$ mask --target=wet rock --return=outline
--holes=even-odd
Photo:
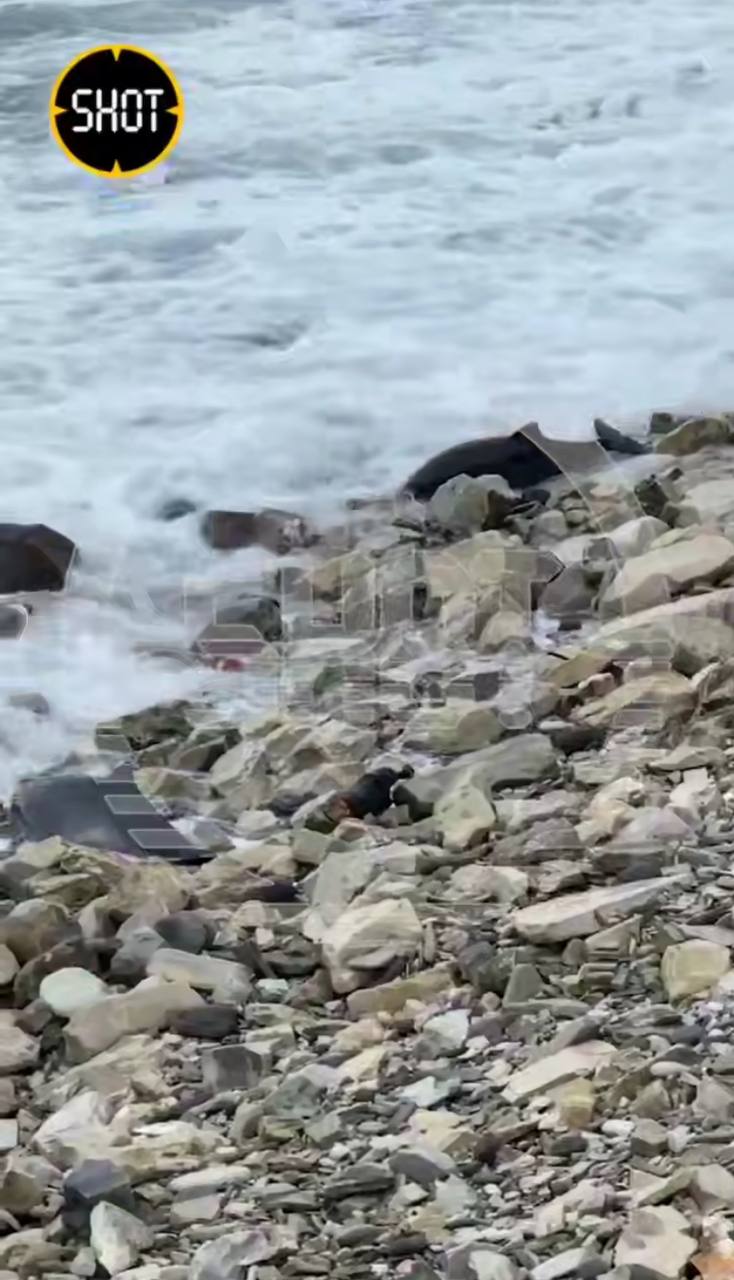
[[[198,955],[212,940],[214,930],[208,922],[195,912],[174,912],[159,919],[154,926],[156,931],[170,948]]]
[[[205,513],[201,522],[202,537],[209,546],[219,550],[232,550],[257,545],[265,548],[279,555],[284,555],[293,550],[310,546],[316,541],[318,536],[305,518],[291,512],[266,508],[259,512],[247,512],[210,510]]]
[[[59,591],[63,589],[68,574],[78,554],[73,542],[54,529],[42,524],[1,523],[0,528],[0,593],[7,594],[26,591]]]
[[[174,497],[164,501],[157,509],[155,514],[157,518],[165,522],[170,522],[178,520],[196,512],[198,508],[196,503],[189,499],[184,497]]]
[[[661,977],[669,998],[673,1000],[709,991],[731,968],[730,953],[727,947],[700,940],[691,940],[666,948],[661,963]]]

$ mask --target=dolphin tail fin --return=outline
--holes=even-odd
[[[594,419],[594,430],[597,438],[601,445],[612,452],[629,455],[641,455],[649,452],[648,446],[639,441],[624,435],[600,419]]]

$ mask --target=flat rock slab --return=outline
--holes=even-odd
[[[513,1104],[554,1088],[576,1078],[590,1074],[599,1066],[609,1063],[617,1051],[612,1045],[601,1041],[589,1041],[579,1045],[563,1049],[515,1072],[503,1091],[503,1097]]]
[[[592,889],[587,891],[565,895],[515,911],[511,918],[515,930],[523,937],[532,942],[561,942],[590,935],[602,929],[621,913],[632,913],[654,902],[664,891],[678,882],[679,877],[675,875],[648,879],[630,883]]]

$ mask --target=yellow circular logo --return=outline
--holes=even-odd
[[[179,140],[184,121],[184,103],[182,91],[174,75],[164,62],[150,52],[134,46],[108,45],[87,50],[67,65],[55,82],[50,99],[50,121],[52,134],[68,159],[85,170],[105,178],[130,178],[150,171],[171,153]]]

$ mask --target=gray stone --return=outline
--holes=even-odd
[[[104,1201],[95,1205],[90,1216],[90,1242],[96,1258],[112,1277],[132,1267],[143,1250],[150,1247],[153,1241],[153,1234],[138,1218],[116,1205]]]

